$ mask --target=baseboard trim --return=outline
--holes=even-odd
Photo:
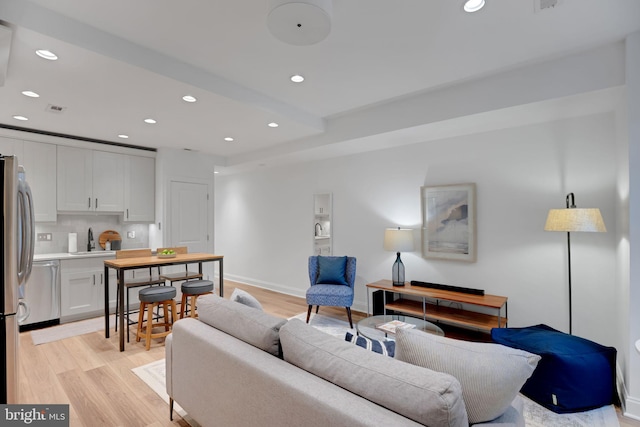
[[[306,288],[302,291],[299,289],[290,287],[275,283],[259,280],[237,275],[224,273],[224,280],[229,280],[256,287],[304,299],[306,292]],[[364,313],[367,313],[367,306],[366,302],[354,300],[352,307],[352,310]]]
[[[640,399],[630,396],[626,387],[623,373],[620,365],[616,362],[616,384],[619,397],[620,397],[621,411],[624,416],[628,418],[640,421]]]

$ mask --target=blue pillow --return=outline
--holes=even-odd
[[[361,336],[355,336],[348,331],[345,336],[345,341],[353,343],[368,350],[391,357],[394,357],[395,351],[395,341],[384,341],[374,340]]]
[[[346,273],[346,267],[347,257],[330,257],[318,256],[318,266],[319,270],[318,277],[315,284],[325,284],[348,285],[345,277]]]

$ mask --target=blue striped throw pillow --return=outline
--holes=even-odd
[[[390,357],[394,357],[395,351],[395,341],[384,341],[374,340],[361,336],[356,336],[347,331],[345,337],[345,341],[350,342],[371,351],[385,355]]]

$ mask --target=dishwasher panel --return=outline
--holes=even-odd
[[[60,264],[59,260],[47,260],[45,261],[34,261],[31,275],[26,283],[21,286],[21,292],[28,303],[30,309],[30,313],[27,319],[20,323],[20,332],[58,324],[60,323]]]

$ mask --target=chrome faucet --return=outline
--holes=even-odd
[[[316,223],[314,227],[315,235],[316,236],[320,236],[322,232],[322,227],[320,223]],[[318,229],[319,227],[319,231]]]
[[[89,252],[94,249],[95,249],[95,243],[92,230],[91,227],[88,230],[88,238],[87,251],[89,251]]]

